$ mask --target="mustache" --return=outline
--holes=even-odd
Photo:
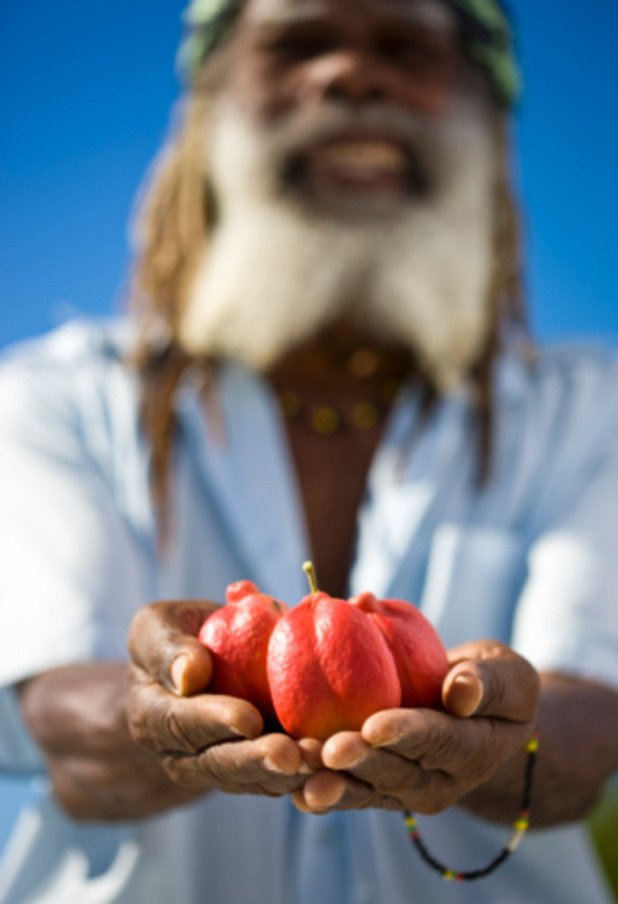
[[[276,173],[284,184],[293,183],[301,176],[305,156],[314,148],[334,141],[347,134],[382,137],[399,145],[406,158],[410,187],[416,195],[428,195],[438,179],[440,155],[436,153],[439,143],[439,127],[400,109],[381,103],[359,105],[351,109],[349,105],[330,101],[307,113],[292,112],[259,131],[260,154],[263,172]]]

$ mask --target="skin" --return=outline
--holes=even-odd
[[[442,12],[440,27],[430,27],[424,5],[396,0],[357,3],[352,0],[316,3],[302,2],[293,4],[282,0],[264,0],[249,4],[244,23],[237,31],[233,49],[242,65],[233,67],[229,87],[244,105],[248,114],[265,124],[294,109],[308,111],[327,100],[341,100],[356,105],[369,101],[386,101],[403,110],[433,116],[441,115],[448,105],[455,76],[463,63],[449,19],[438,3],[429,4]]]
[[[291,794],[297,807],[308,812],[376,807],[434,813],[456,804],[498,821],[511,822],[521,799],[525,741],[538,725],[542,741],[534,793],[533,824],[549,825],[582,817],[594,802],[608,776],[618,765],[618,693],[570,675],[540,675],[510,648],[485,639],[450,652],[451,667],[443,688],[444,711],[392,710],[374,714],[358,732],[341,732],[322,745],[313,739],[294,740],[282,734],[262,734],[263,721],[253,706],[241,700],[204,693],[212,669],[208,653],[195,639],[200,626],[215,604],[184,602],[152,603],[137,615],[130,634],[131,675],[125,663],[79,665],[45,673],[24,684],[21,693],[25,719],[46,757],[57,800],[76,819],[109,820],[138,819],[201,797],[214,787],[230,793]],[[251,0],[230,47],[231,75],[227,86],[251,118],[264,126],[294,109],[309,115],[321,104],[334,99],[351,107],[366,102],[381,102],[427,117],[446,116],[454,91],[471,79],[447,25],[430,32],[415,14],[422,6],[406,0],[325,0],[312,5],[281,0]],[[382,433],[379,426],[352,440],[344,434],[323,445],[291,422],[287,429],[318,572],[332,595],[344,594],[351,559],[357,512],[367,473]],[[274,386],[291,386],[307,399],[316,388],[316,355],[327,338],[342,350],[354,329],[360,341],[371,344],[360,325],[338,324],[284,360],[269,374]],[[320,372],[332,403],[353,402],[359,385],[320,358]],[[380,181],[366,190],[381,192]]]
[[[136,744],[129,731],[126,706],[132,684],[126,663],[89,664],[54,669],[30,680],[21,689],[21,700],[25,719],[45,758],[55,797],[66,813],[77,819],[103,822],[141,818],[189,802],[195,795],[170,780],[155,754]]]

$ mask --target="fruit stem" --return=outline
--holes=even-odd
[[[302,567],[308,579],[311,594],[317,594],[319,591],[316,573],[314,565],[312,561],[308,561],[304,563]]]

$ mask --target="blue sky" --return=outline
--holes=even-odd
[[[0,7],[0,112],[3,138],[0,148],[0,188],[2,211],[0,222],[0,346],[45,330],[75,314],[107,314],[120,308],[129,259],[127,220],[140,182],[167,129],[169,110],[180,89],[174,69],[175,48],[180,34],[181,0],[85,3],[81,0],[2,0]],[[618,156],[618,53],[618,7],[615,0],[596,0],[589,5],[578,0],[511,0],[517,17],[526,91],[517,116],[518,173],[526,210],[529,292],[533,327],[543,340],[599,335],[618,343],[618,255],[615,249],[618,184],[614,170]],[[0,849],[21,792],[17,786],[0,782]]]
[[[180,91],[173,64],[183,0],[86,3],[70,0],[22,2],[3,0],[0,11],[0,107],[3,136],[0,158],[2,213],[0,225],[0,345],[45,329],[76,313],[107,313],[120,305],[128,264],[127,220],[138,185],[167,128],[169,107]],[[618,157],[618,131],[615,125],[618,96],[618,8],[613,0],[595,0],[593,7],[576,0],[562,0],[557,14],[555,0],[511,0],[520,25],[520,43],[527,88],[518,116],[518,144],[521,167],[520,182],[527,208],[528,280],[534,325],[541,338],[600,333],[618,336],[618,260],[614,249],[613,226],[618,208],[618,183],[612,170]]]

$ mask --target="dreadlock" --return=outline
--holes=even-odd
[[[188,369],[199,364],[205,378],[213,371],[209,362],[195,362],[175,340],[179,315],[185,305],[197,264],[207,242],[214,221],[214,203],[205,184],[203,174],[210,91],[196,89],[183,102],[177,112],[177,120],[172,137],[155,163],[146,192],[141,200],[135,234],[138,253],[131,280],[130,306],[140,327],[132,362],[141,378],[141,424],[151,451],[150,476],[153,500],[162,538],[168,533],[167,488],[171,464],[175,427],[174,398],[176,389]]]
[[[508,122],[503,115],[496,120],[495,132],[497,163],[493,193],[493,245],[492,268],[488,292],[488,309],[490,320],[487,342],[471,372],[477,444],[477,483],[482,486],[491,477],[492,441],[494,429],[494,370],[505,343],[515,334],[526,340],[525,349],[530,350],[528,321],[523,286],[521,234],[521,217],[511,185]]]

